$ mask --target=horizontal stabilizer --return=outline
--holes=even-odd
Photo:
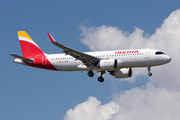
[[[23,59],[21,60],[28,61],[35,61],[33,59],[29,59],[15,54],[9,54],[12,56],[16,58]]]

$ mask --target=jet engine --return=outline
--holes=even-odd
[[[115,59],[102,59],[104,60],[100,60],[100,62],[96,65],[102,70],[109,70],[107,71],[111,70],[115,70],[117,67],[117,60]]]
[[[112,76],[115,76],[115,78],[128,78],[132,76],[132,69],[130,68],[121,68],[123,69],[118,69],[113,71],[109,71]]]

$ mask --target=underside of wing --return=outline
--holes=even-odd
[[[65,46],[56,42],[52,36],[48,33],[48,35],[52,43],[57,46],[61,48],[62,50],[63,48],[63,52],[67,55],[70,55],[75,58],[77,59],[75,60],[79,60],[82,61],[87,67],[91,67],[90,66],[98,64],[98,63],[100,60],[100,59],[91,55],[87,54],[84,53],[73,49]]]

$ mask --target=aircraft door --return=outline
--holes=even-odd
[[[150,59],[150,51],[151,50],[147,49],[145,51],[145,59]]]
[[[47,63],[47,58],[46,57],[42,57],[42,65],[46,65]]]

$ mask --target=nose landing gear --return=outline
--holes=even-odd
[[[152,76],[152,73],[150,72],[149,71],[148,76]]]
[[[147,67],[148,71],[148,76],[152,76],[151,69],[151,67],[149,66]]]

